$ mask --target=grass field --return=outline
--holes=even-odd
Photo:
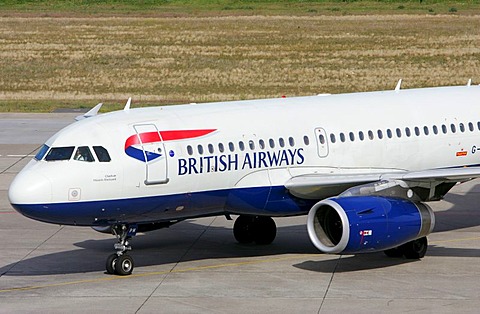
[[[50,111],[59,107],[91,107],[101,101],[107,103],[106,110],[119,109],[130,95],[134,98],[134,105],[165,104],[317,94],[388,89],[393,88],[399,78],[404,78],[404,88],[413,87],[465,84],[469,78],[480,84],[480,17],[472,14],[432,14],[308,15],[196,16],[172,17],[80,14],[66,13],[56,8],[56,17],[44,17],[38,13],[25,15],[29,2],[24,0],[25,6],[10,6],[0,21],[0,111]]]
[[[76,15],[110,15],[114,14],[121,15],[179,16],[208,16],[231,15],[300,15],[331,14],[335,15],[342,14],[383,14],[387,13],[406,14],[416,13],[443,14],[447,13],[470,14],[479,12],[480,0],[453,1],[445,0],[340,0],[224,0],[2,0],[0,4],[0,10],[5,13],[19,13],[50,14],[55,15],[69,13]]]

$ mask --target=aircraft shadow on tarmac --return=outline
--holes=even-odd
[[[238,258],[278,256],[289,254],[318,254],[320,261],[312,261],[310,257],[304,257],[307,261],[292,265],[297,268],[319,272],[348,272],[389,267],[418,261],[401,258],[388,258],[382,252],[339,257],[334,255],[328,258],[313,247],[309,239],[304,225],[296,225],[279,227],[276,240],[270,245],[244,245],[236,243],[230,227],[208,227],[186,221],[172,227],[137,235],[132,241],[133,250],[131,254],[135,261],[136,267],[140,267],[171,264],[181,262],[211,259],[233,259]],[[0,268],[0,276],[29,276],[96,272],[104,270],[105,261],[108,255],[114,252],[113,247],[115,240],[113,235],[111,239],[91,240],[82,241],[74,244],[78,249],[41,255],[25,259]],[[478,191],[464,195],[448,194],[445,200],[455,205],[448,210],[436,212],[436,226],[434,232],[442,232],[480,226],[480,214],[475,205],[479,195]],[[437,245],[430,245],[427,256],[480,257],[480,249],[454,248]]]
[[[230,228],[222,227],[208,227],[200,226],[190,222],[183,222],[181,228],[174,230],[164,229],[138,235],[132,240],[133,248],[131,255],[135,258],[136,267],[155,266],[210,259],[233,259],[238,258],[278,256],[289,254],[317,254],[321,260],[313,261],[311,257],[304,257],[307,261],[292,265],[301,269],[319,272],[349,272],[372,269],[384,268],[419,261],[400,258],[388,258],[382,252],[339,257],[335,256],[325,256],[314,248],[309,239],[304,226],[293,226],[279,227],[277,238],[271,245],[245,245],[236,243],[234,239]],[[0,276],[32,276],[82,273],[103,271],[106,257],[114,252],[113,245],[116,239],[89,240],[73,244],[81,249],[58,252],[32,257],[0,268]],[[427,256],[480,257],[480,249],[450,248],[430,244]],[[467,224],[462,228],[472,226],[472,220],[463,220]],[[452,216],[444,217],[440,215],[439,220],[446,219],[452,220]]]

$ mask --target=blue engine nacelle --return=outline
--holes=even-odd
[[[308,215],[307,227],[309,236],[313,244],[320,250],[326,253],[339,253],[350,254],[381,251],[393,248],[430,234],[433,229],[435,220],[433,212],[430,207],[422,203],[414,203],[404,199],[375,196],[355,196],[325,199],[319,202],[312,207]]]

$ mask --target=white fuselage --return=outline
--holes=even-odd
[[[258,100],[134,109],[104,114],[77,122],[60,131],[46,142],[47,147],[88,147],[101,146],[108,150],[112,161],[100,162],[94,153],[95,162],[88,162],[71,159],[58,161],[32,160],[13,182],[9,196],[13,205],[27,205],[74,204],[143,199],[147,201],[149,197],[174,196],[164,204],[135,212],[140,221],[155,221],[168,212],[166,219],[200,216],[225,212],[256,214],[255,207],[259,206],[257,214],[266,214],[277,204],[282,207],[282,196],[268,193],[253,202],[242,207],[242,194],[230,194],[234,190],[281,187],[292,177],[307,174],[368,174],[466,166],[480,164],[480,153],[476,153],[476,147],[480,146],[480,86],[466,86],[304,97]],[[101,210],[110,211],[107,220],[122,220],[128,210],[141,204],[131,204],[129,208],[120,209],[116,203],[106,209],[99,203],[97,219],[102,220]],[[128,147],[145,154],[156,153],[162,156],[148,161],[133,157],[125,152]],[[272,216],[302,214],[309,210],[299,205],[298,209],[272,212]],[[141,134],[152,134],[158,131],[160,140],[141,140]],[[116,205],[119,216],[114,215]]]

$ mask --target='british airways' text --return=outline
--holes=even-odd
[[[274,152],[248,152],[244,154],[229,154],[206,156],[183,158],[178,158],[178,176],[182,175],[199,174],[211,172],[220,172],[241,170],[250,169],[255,169],[290,166],[303,164],[305,160],[303,153],[303,148],[291,149],[281,150]]]

